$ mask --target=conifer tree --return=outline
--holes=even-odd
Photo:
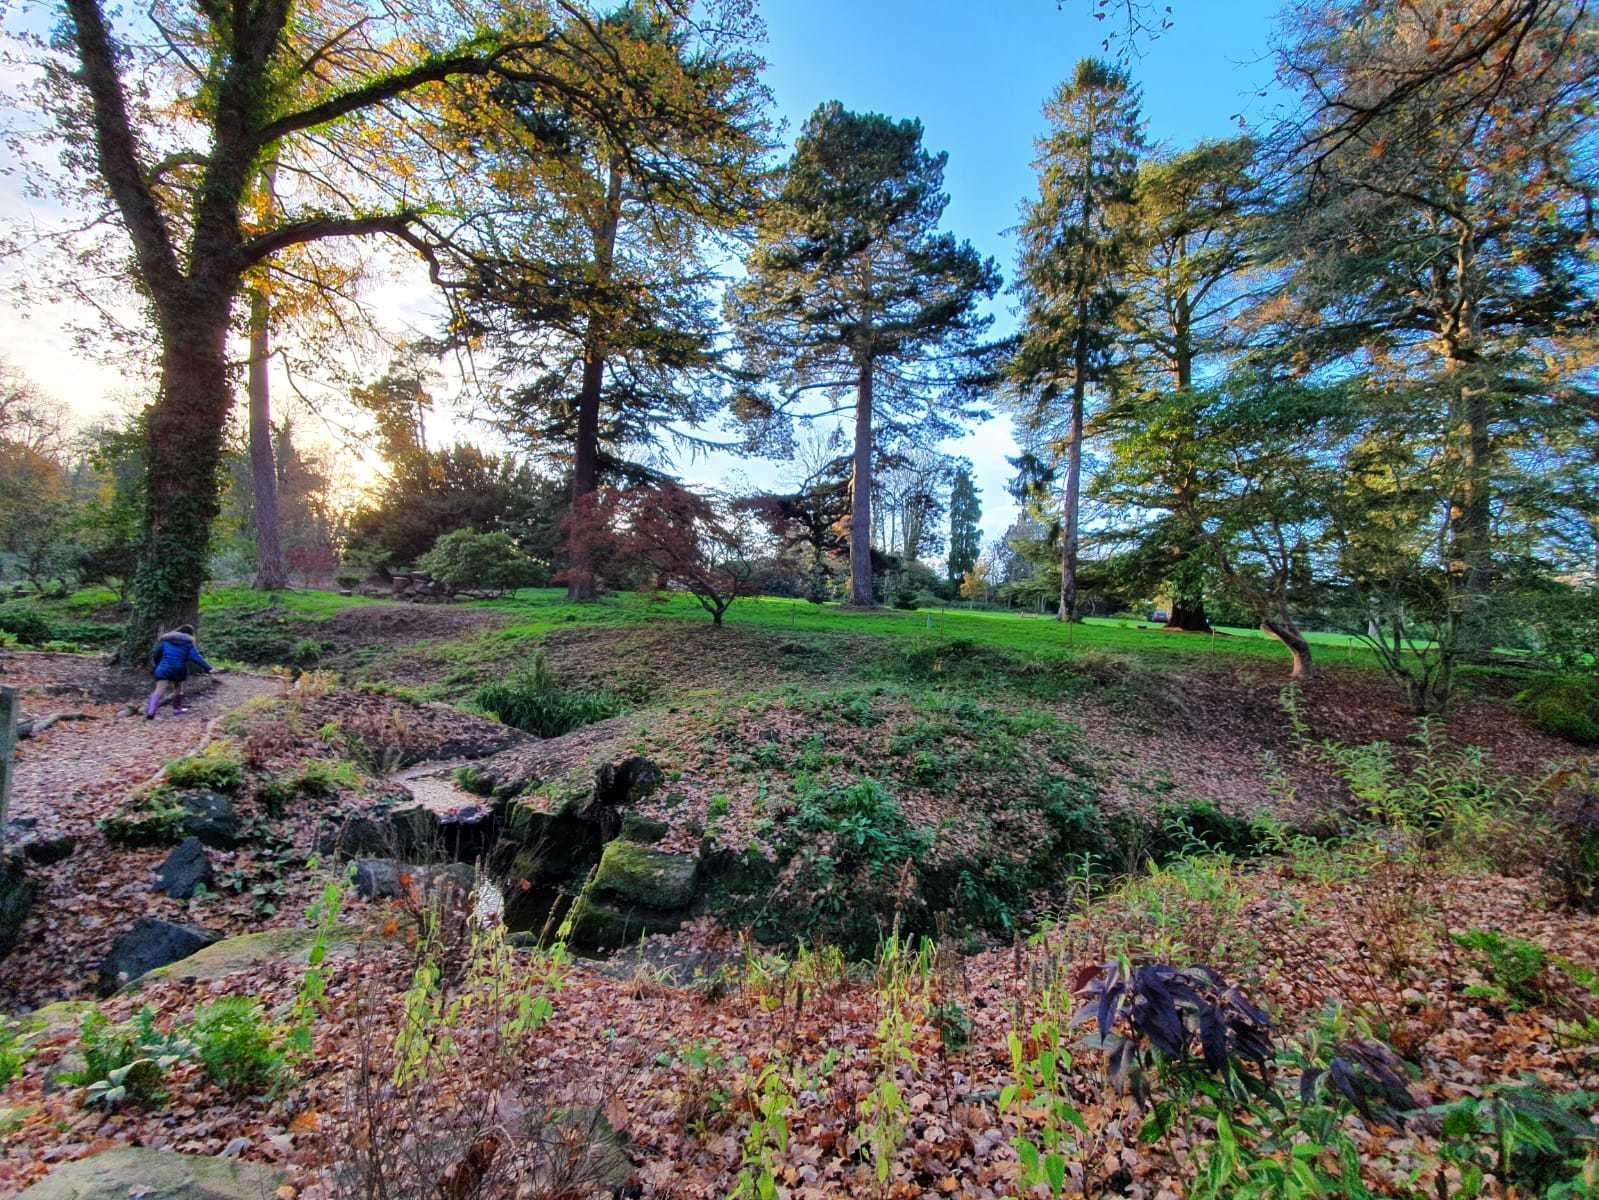
[[[1125,71],[1099,60],[1084,59],[1044,106],[1050,130],[1038,143],[1039,196],[1024,211],[1018,288],[1024,308],[1023,328],[1011,372],[1017,391],[1017,413],[1025,429],[1044,438],[1065,465],[1060,546],[1062,567],[1059,620],[1076,618],[1081,478],[1088,389],[1106,382],[1113,359],[1117,321],[1125,303],[1123,282],[1128,237],[1123,213],[1131,200],[1143,142],[1139,95]]]
[[[949,506],[950,526],[948,565],[949,579],[956,583],[976,565],[981,552],[981,535],[980,524],[982,509],[978,491],[972,479],[969,466],[962,466],[956,473],[952,486]]]
[[[819,418],[854,410],[849,539],[852,604],[874,604],[871,556],[873,454],[882,443],[930,445],[954,433],[970,410],[964,397],[984,359],[981,335],[990,322],[977,305],[999,288],[998,269],[970,246],[938,228],[948,198],[941,189],[946,156],[924,150],[920,122],[850,112],[834,101],[820,106],[805,123],[748,263],[748,277],[730,296],[729,310],[750,376],[778,379],[777,394],[746,392],[737,407],[758,444],[786,446],[793,420]]]

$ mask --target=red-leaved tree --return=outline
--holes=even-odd
[[[671,482],[623,489],[602,488],[583,517],[575,517],[571,534],[593,550],[594,561],[641,565],[653,573],[656,591],[679,590],[692,594],[719,627],[727,610],[738,597],[756,594],[752,518],[747,510],[718,495],[696,493]]]

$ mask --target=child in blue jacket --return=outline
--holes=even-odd
[[[152,656],[152,667],[156,685],[148,700],[145,711],[146,719],[154,719],[158,709],[170,692],[173,698],[173,711],[180,714],[188,711],[183,701],[181,686],[192,664],[209,675],[214,670],[200,653],[196,645],[193,626],[186,624],[162,636]]]

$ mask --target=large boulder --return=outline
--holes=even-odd
[[[594,796],[599,803],[618,806],[634,804],[651,794],[660,784],[664,777],[659,767],[646,757],[634,755],[615,763],[602,764],[596,771]]]
[[[45,1179],[23,1192],[18,1200],[143,1200],[261,1200],[274,1195],[283,1178],[281,1173],[259,1165],[228,1158],[188,1155],[146,1148],[124,1147],[56,1167]]]
[[[98,1003],[88,1000],[66,1000],[55,1002],[11,1018],[23,1037],[29,1039],[76,1029],[80,1027],[84,1018],[98,1009]]]
[[[476,882],[475,869],[468,863],[449,863],[432,866],[406,864],[394,859],[363,859],[357,861],[353,879],[353,886],[358,895],[367,900],[396,898],[415,885],[425,894],[447,883],[467,893],[472,890]]]
[[[19,858],[0,856],[0,960],[10,953],[19,940],[23,923],[32,909],[36,889],[25,865]]]
[[[158,869],[157,889],[172,899],[185,900],[191,899],[201,886],[212,887],[215,881],[214,870],[205,846],[199,838],[190,836],[174,849]]]
[[[66,859],[76,850],[77,838],[66,834],[45,834],[39,832],[37,818],[16,818],[6,823],[4,834],[0,839],[0,843],[21,854],[31,862],[43,866],[54,865]]]
[[[369,900],[398,897],[402,893],[401,875],[405,868],[397,859],[361,859],[356,862],[353,878],[353,888],[361,898]]]
[[[207,930],[153,918],[141,918],[130,930],[117,939],[100,968],[99,983],[101,994],[106,995],[154,970],[182,960],[219,941],[219,936]]]
[[[578,949],[598,954],[616,951],[639,941],[642,937],[673,933],[681,927],[685,913],[664,913],[640,907],[615,904],[585,896],[575,901],[571,914],[571,944]]]
[[[232,798],[224,793],[207,790],[190,790],[178,794],[173,798],[186,812],[180,826],[184,835],[198,839],[207,846],[218,849],[228,850],[237,848],[243,841],[243,827]]]

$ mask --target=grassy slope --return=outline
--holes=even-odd
[[[834,605],[815,605],[804,601],[763,597],[739,601],[727,612],[727,624],[783,632],[862,635],[904,640],[968,640],[982,646],[1015,654],[1063,657],[1090,651],[1128,652],[1176,660],[1222,658],[1289,663],[1287,649],[1254,631],[1221,631],[1215,636],[1170,633],[1111,620],[1094,620],[1078,625],[1065,625],[1047,617],[1004,611],[966,611],[954,609],[854,611]],[[569,605],[561,591],[530,589],[485,605],[515,614],[515,623],[500,636],[537,636],[570,624],[611,625],[662,617],[707,620],[692,598],[677,596],[658,603],[636,595],[613,598],[596,605]],[[1375,667],[1374,657],[1353,638],[1329,634],[1312,636],[1320,648],[1334,653],[1335,661]]]

